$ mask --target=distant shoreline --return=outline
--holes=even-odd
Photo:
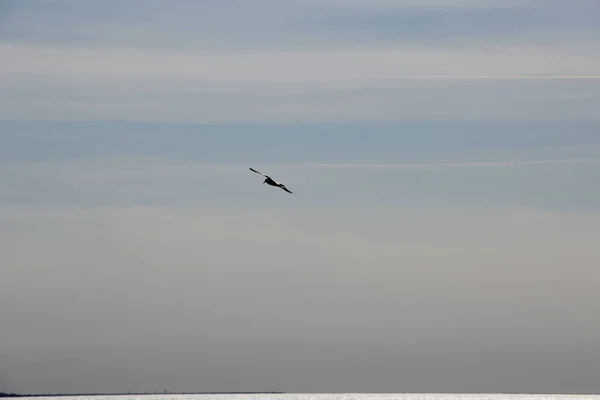
[[[0,392],[0,398],[15,398],[38,397],[69,397],[120,396],[145,396],[168,395],[227,395],[246,394],[261,395],[277,394],[281,395],[294,393],[298,395],[298,392],[166,392],[141,392],[137,393],[133,392],[123,393],[72,393],[68,394],[64,393],[60,394],[28,394],[8,393]],[[369,392],[364,394],[432,394],[445,395],[449,394],[462,395],[479,395],[484,394],[507,395],[532,396],[538,396],[542,395],[551,396],[576,396],[580,397],[591,396],[598,396],[600,393],[517,393],[486,393],[488,392],[447,393],[413,392],[409,393]],[[344,392],[339,392],[317,393],[307,392],[304,394],[348,394]],[[351,392],[357,394],[360,392]]]
[[[36,397],[75,397],[108,396],[131,396],[169,395],[201,395],[205,394],[209,395],[226,394],[285,394],[285,392],[155,392],[149,393],[151,392],[135,393],[130,392],[126,393],[83,393],[61,394],[28,394],[6,393],[0,393],[0,398]]]

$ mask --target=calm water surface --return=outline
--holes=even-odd
[[[158,395],[130,395],[108,396],[69,396],[67,400],[564,400],[600,400],[600,395],[531,395],[525,394],[521,395],[509,394],[225,394],[185,395],[168,394]],[[52,397],[23,397],[20,399],[53,400],[59,400],[62,398]]]

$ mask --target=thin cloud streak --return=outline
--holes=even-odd
[[[539,0],[439,0],[304,0],[303,2],[307,4],[332,5],[348,7],[349,6],[367,6],[374,9],[381,8],[387,9],[388,8],[398,9],[405,8],[448,8],[452,9],[457,8],[491,8],[495,9],[500,8],[522,8],[539,6],[545,3]]]
[[[515,160],[463,162],[419,163],[317,163],[313,162],[301,163],[262,163],[258,162],[252,165],[267,167],[296,167],[319,168],[425,168],[448,167],[470,168],[485,167],[507,167],[541,165],[600,165],[600,158],[587,158],[585,159],[551,159],[529,160]],[[190,168],[197,169],[212,169],[216,171],[229,168],[247,167],[250,164],[240,163],[187,163],[171,162],[168,160],[164,160],[164,167],[168,169],[185,169]],[[33,162],[25,164],[31,166],[44,166],[45,169],[58,164],[50,162]],[[3,163],[0,167],[7,168],[19,168],[25,165],[21,163]],[[132,163],[117,164],[121,167],[131,167],[138,164]],[[60,163],[57,165],[66,166],[81,166],[80,164]],[[90,166],[96,164],[93,161],[88,163]],[[104,162],[101,160],[95,160],[98,162]],[[146,164],[144,168],[149,168]],[[156,161],[160,162],[160,158]]]
[[[76,49],[63,46],[45,46],[0,45],[0,57],[12,61],[0,70],[1,110],[0,118],[27,120],[101,120],[202,122],[333,121],[394,121],[411,119],[482,120],[598,119],[598,98],[595,86],[600,80],[600,59],[589,45],[571,47],[562,45],[523,46],[505,44],[494,46],[482,56],[487,47],[475,48],[466,41],[462,46],[442,49],[424,45],[390,46],[370,45],[349,47],[345,45],[307,50],[222,52],[148,51],[110,47]]]
[[[600,159],[595,159],[558,159],[536,160],[513,160],[501,161],[479,162],[464,162],[442,163],[385,163],[381,164],[377,163],[308,163],[282,164],[259,164],[263,166],[286,166],[301,167],[324,168],[425,168],[448,167],[470,168],[487,167],[508,167],[538,165],[596,165],[600,164]],[[235,164],[223,164],[223,166],[232,166]]]
[[[591,80],[600,79],[600,75],[552,75],[546,76],[542,75],[538,76],[534,75],[474,75],[470,76],[452,75],[408,75],[406,76],[400,76],[395,79],[455,79],[476,80],[499,79],[505,79],[510,80],[515,79],[530,79],[534,80],[536,79],[559,80],[584,79]]]
[[[150,80],[173,84],[178,82],[242,84],[306,87],[306,85],[321,87],[325,85],[399,79],[574,79],[599,79],[600,58],[594,55],[593,48],[575,50],[548,46],[534,47],[504,47],[482,58],[480,51],[464,49],[457,51],[441,50],[420,46],[398,48],[374,46],[305,51],[263,52],[238,53],[234,52],[209,52],[193,53],[173,51],[143,51],[114,48],[75,50],[63,47],[35,47],[0,45],[0,54],[13,61],[0,72],[0,80],[7,82],[27,80],[62,80],[95,83],[134,81],[146,83]]]

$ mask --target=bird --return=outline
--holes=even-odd
[[[254,172],[263,176],[266,178],[262,184],[266,183],[272,186],[275,186],[280,188],[289,193],[293,194],[294,193],[287,189],[285,185],[272,179],[272,178],[265,174],[256,170],[251,167],[249,169],[253,172]]]

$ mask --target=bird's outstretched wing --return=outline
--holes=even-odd
[[[280,188],[284,190],[289,193],[293,194],[293,192],[292,192],[286,188],[283,184],[280,184]]]
[[[254,169],[250,167],[249,169],[254,172],[263,176],[267,178],[271,178],[269,176]]]

